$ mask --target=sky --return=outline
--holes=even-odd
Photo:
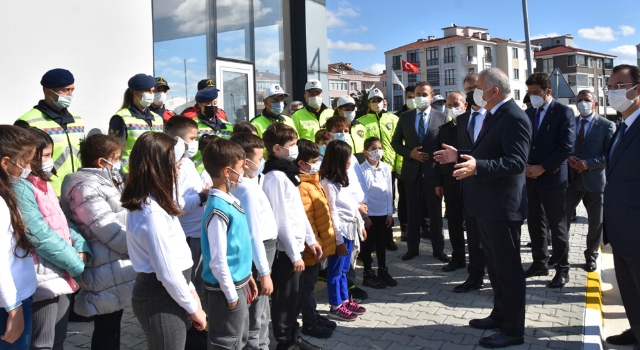
[[[492,37],[521,41],[525,39],[522,1],[514,0],[393,0],[327,0],[327,14],[329,63],[350,62],[354,68],[378,74],[385,68],[384,52],[432,35],[438,38],[443,36],[442,29],[454,23],[458,26],[470,26],[487,28]],[[575,1],[553,0],[528,0],[529,26],[531,38],[571,34],[577,47],[584,49],[618,56],[614,64],[627,63],[637,65],[637,46],[640,42],[640,8],[638,0],[617,0],[601,1],[589,0]]]

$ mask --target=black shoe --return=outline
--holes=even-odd
[[[419,255],[419,253],[418,252],[408,251],[400,258],[404,261],[410,260]]]
[[[296,345],[302,350],[322,350],[322,348],[320,347],[315,346],[311,344],[302,338],[300,337],[299,336],[296,340]]]
[[[303,323],[301,332],[306,335],[317,338],[328,338],[332,336],[333,330],[323,325],[321,321],[309,325]]]
[[[450,262],[441,269],[445,272],[450,272],[454,271],[458,269],[464,268],[466,267],[466,263],[464,262],[458,262],[452,261]]]
[[[550,266],[554,266],[558,261],[558,259],[552,255],[549,259],[547,265]]]
[[[564,287],[566,283],[570,280],[568,272],[568,270],[564,270],[566,271],[557,271],[556,274],[548,285],[549,288],[560,288]]]
[[[525,278],[528,278],[536,276],[547,276],[549,275],[549,271],[547,268],[543,267],[538,267],[534,265],[532,265],[529,269],[525,271]]]
[[[458,293],[466,293],[472,290],[478,289],[482,289],[484,285],[482,280],[475,281],[475,280],[468,279],[463,283],[455,287],[454,286],[453,292]]]
[[[360,288],[354,285],[353,285],[348,288],[349,297],[353,299],[356,303],[360,303],[364,300],[368,298],[368,293]]]
[[[435,253],[432,255],[437,258],[441,261],[447,263],[448,263],[452,260],[451,259],[443,250],[443,252]]]
[[[392,287],[397,286],[397,282],[388,272],[388,268],[378,268],[378,278],[387,286]]]
[[[636,338],[632,330],[630,329],[625,330],[625,331],[618,335],[610,336],[606,338],[606,342],[613,345],[632,345],[636,343]]]
[[[322,324],[324,326],[332,330],[335,330],[337,327],[337,323],[328,319],[328,318],[322,316],[318,316],[318,322]]]
[[[524,337],[522,336],[511,337],[504,334],[500,332],[498,332],[490,336],[481,338],[478,344],[486,348],[501,348],[513,345],[519,345],[524,343]]]
[[[495,321],[489,317],[485,317],[487,318],[479,319],[473,319],[469,321],[469,325],[473,328],[481,329],[485,330],[492,329],[498,329],[501,325],[501,323]]]
[[[398,249],[397,245],[396,244],[393,240],[391,240],[387,243],[386,248],[387,250],[392,251],[397,251]]]
[[[187,330],[187,334],[186,338],[185,349],[196,350],[206,350],[208,345],[208,332],[205,330],[200,331],[195,328],[194,326]]]
[[[318,281],[325,282],[326,284],[327,269],[323,269],[319,271],[318,276]]]
[[[378,277],[373,270],[369,270],[364,272],[362,285],[368,287],[376,289],[382,289],[386,288],[386,284],[381,280]]]
[[[596,271],[597,267],[597,264],[595,260],[588,260],[585,265],[585,270],[588,272],[592,272]]]

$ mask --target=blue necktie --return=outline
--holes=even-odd
[[[422,144],[424,140],[425,134],[425,124],[424,126],[425,120],[425,113],[423,112],[419,112],[420,116],[420,118],[418,128],[418,132],[419,142]]]
[[[539,108],[538,108],[534,118],[533,133],[533,139],[535,140],[537,137],[538,130],[540,122],[541,114],[544,109],[541,107]]]
[[[619,131],[616,137],[615,141],[612,146],[610,152],[609,156],[611,159],[614,152],[615,149],[621,141],[623,137],[627,127],[627,124],[623,122],[620,125]]]
[[[472,116],[468,130],[468,133],[472,143],[476,142],[475,141],[475,123],[477,115],[481,114],[475,110],[472,114]]]

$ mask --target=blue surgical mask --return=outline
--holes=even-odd
[[[59,94],[54,91],[50,89],[51,92],[57,96],[58,96],[58,100],[56,101],[51,98],[51,100],[57,108],[61,110],[69,107],[72,101],[72,97],[70,96]]]
[[[275,114],[278,115],[282,113],[284,109],[284,102],[272,102],[270,107],[270,111]]]
[[[436,110],[440,111],[441,112],[445,112],[445,105],[439,105],[441,106],[436,106]]]
[[[346,142],[349,142],[350,140],[350,134],[346,133],[332,133],[333,137],[334,135],[334,140],[338,140]]]
[[[324,156],[324,155],[326,151],[327,145],[320,145],[319,148],[320,154]]]

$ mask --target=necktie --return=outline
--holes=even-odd
[[[585,132],[585,126],[588,121],[588,120],[583,118],[581,121],[581,126],[579,131],[578,136],[579,145],[582,146],[584,140]]]
[[[419,111],[420,117],[418,128],[418,135],[420,143],[422,144],[424,140],[425,134],[425,128],[424,124],[425,120],[425,114],[424,112],[420,112]]]
[[[473,144],[475,141],[475,123],[477,115],[481,114],[475,110],[472,114],[472,115],[468,131],[469,136]]]
[[[610,157],[611,159],[614,152],[615,149],[621,141],[623,137],[627,127],[627,124],[623,122],[620,125],[619,131],[613,144],[611,148],[610,155]]]
[[[541,114],[544,109],[541,107],[539,108],[538,108],[536,113],[534,117],[533,128],[533,139],[535,140],[537,136],[539,126],[540,122]]]
[[[481,135],[484,130],[485,132],[485,127],[492,116],[492,113],[488,111],[487,112],[485,118],[483,121],[482,126],[480,132],[478,136],[480,136],[480,133]]]

